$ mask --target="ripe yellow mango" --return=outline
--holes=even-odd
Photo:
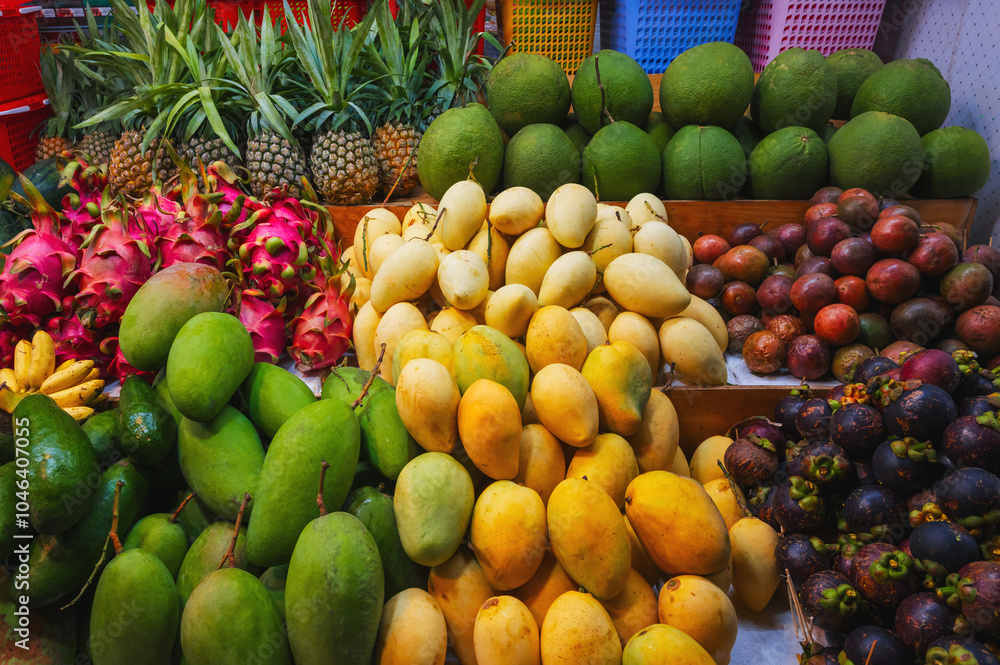
[[[376,239],[384,235],[399,235],[400,231],[394,227],[389,222],[377,217],[373,217],[369,214],[362,218],[356,228],[353,243],[355,259],[359,270],[369,279],[373,278],[375,271],[373,266],[371,253]]]
[[[643,411],[649,399],[652,386],[652,375],[647,360],[636,347],[627,342],[619,341],[598,346],[588,355],[581,372],[593,389],[598,403],[600,425],[602,429],[627,437],[636,432],[641,424]]]
[[[487,290],[486,294],[482,301],[474,308],[468,311],[476,320],[478,325],[485,325],[485,312],[490,300],[494,294],[492,290]]]
[[[588,300],[583,306],[593,312],[598,318],[607,331],[610,333],[610,328],[613,322],[619,314],[617,306],[607,298],[599,296]]]
[[[476,618],[481,607],[487,600],[495,595],[483,574],[482,568],[470,550],[461,547],[452,557],[442,564],[432,567],[428,577],[427,590],[437,601],[444,614],[447,627],[449,643],[463,665],[477,665],[474,644],[474,629]]]
[[[373,281],[363,277],[355,278],[355,284],[354,291],[351,295],[350,307],[355,313],[369,301],[372,282]],[[342,283],[342,289],[346,290],[348,286]],[[344,275],[350,279],[350,275],[345,272]]]
[[[607,331],[607,339],[612,342],[628,342],[637,348],[645,357],[654,378],[658,376],[660,371],[660,346],[656,328],[647,318],[634,312],[625,311],[618,314],[613,319]]]
[[[406,241],[417,239],[429,242],[434,241],[434,236],[431,227],[421,222],[414,222],[403,229],[401,238]]]
[[[525,338],[528,361],[532,372],[536,373],[549,364],[562,363],[577,369],[581,369],[587,357],[587,341],[581,326],[568,310],[559,306],[551,305],[539,308],[530,321]]]
[[[687,477],[691,477],[691,473],[686,455],[682,449],[678,446],[673,462],[668,470],[676,475]]]
[[[542,368],[534,377],[531,388],[532,405],[540,423],[557,438],[568,445],[579,447],[590,445],[596,438],[599,426],[599,417],[596,397],[588,382],[576,369],[564,364],[553,364]]]
[[[513,481],[536,491],[546,505],[551,492],[566,476],[566,462],[561,443],[541,424],[528,424],[522,426],[518,471]]]
[[[506,591],[523,585],[533,577],[541,563],[547,546],[546,508],[536,491],[509,481],[504,480],[492,483],[480,495],[474,507],[470,532],[471,546],[491,587],[498,591]]]
[[[627,532],[629,539],[632,569],[642,575],[645,580],[652,586],[656,585],[663,575],[662,571],[659,570],[646,553],[628,519],[624,517]]]
[[[561,256],[563,250],[547,227],[537,227],[528,231],[515,240],[509,251],[505,271],[505,283],[510,284],[523,284],[532,290],[537,296],[546,273],[553,262]]]
[[[405,465],[399,475],[393,496],[393,507],[401,543],[408,557],[420,565],[435,566],[448,560],[459,547],[468,527],[473,512],[474,490],[472,481],[467,471],[456,459],[444,453],[428,452],[417,456]]]
[[[715,661],[696,640],[677,628],[662,624],[655,624],[644,629],[632,637],[623,650],[622,665],[715,665]]]
[[[544,620],[549,608],[556,599],[567,591],[576,591],[580,586],[569,577],[558,562],[550,548],[545,553],[536,573],[527,583],[509,592],[515,597],[522,601],[528,608],[539,627]]]
[[[695,263],[693,251],[693,246],[686,236],[681,235],[681,240],[685,247],[685,251],[687,256],[687,268],[690,269]]]
[[[631,560],[627,535],[622,516],[614,502],[600,486],[587,480],[568,478],[558,485],[550,496],[547,508],[547,526],[553,552],[568,575],[597,598],[605,599],[615,597],[624,587],[629,575]]]
[[[616,665],[621,662],[622,648],[612,620],[602,605],[591,595],[577,591],[568,591],[560,596],[552,603],[542,625],[540,637],[541,662],[547,665]]]
[[[519,284],[508,284],[499,288],[490,298],[485,311],[486,325],[495,328],[512,339],[516,339],[522,337],[526,334],[531,318],[538,309],[538,302],[535,294],[529,287]]]
[[[566,472],[566,477],[584,479],[596,484],[606,491],[621,511],[624,506],[625,491],[629,484],[638,474],[636,459],[631,447],[625,439],[614,433],[598,434],[594,442],[588,446],[576,449]]]
[[[436,313],[429,325],[431,331],[438,332],[442,334],[454,344],[462,334],[470,330],[477,325],[475,318],[470,314],[452,307],[447,307]]]
[[[401,302],[393,305],[384,313],[376,328],[374,344],[378,354],[384,342],[386,346],[380,373],[384,379],[391,382],[393,378],[392,369],[395,350],[402,337],[412,330],[427,330],[427,323],[418,308],[408,302]]]
[[[401,220],[391,211],[383,207],[374,208],[365,213],[365,218],[370,218],[379,219],[385,222],[391,227],[394,234],[399,235],[402,229]]]
[[[753,517],[743,517],[730,530],[733,560],[733,587],[736,597],[749,609],[758,612],[766,607],[781,581],[774,555],[779,536],[769,524]]]
[[[498,229],[485,225],[469,243],[468,250],[473,252],[479,256],[487,267],[489,278],[489,286],[490,290],[496,290],[504,285],[506,264],[510,249],[510,245],[504,235]]]
[[[545,222],[555,239],[565,248],[580,248],[593,227],[597,217],[597,202],[590,190],[580,184],[565,184],[556,189],[550,196],[545,206]]]
[[[729,561],[726,567],[715,573],[704,576],[724,592],[728,593],[729,590],[732,584],[733,568],[733,559],[731,554]]]
[[[392,254],[382,269],[378,270],[372,282],[372,304],[376,311],[384,312],[396,303],[415,300],[425,293],[434,282],[438,271],[438,256],[429,243],[421,239],[415,239],[401,244]],[[382,236],[387,238],[396,236]]]
[[[629,230],[627,223],[614,216],[599,216],[580,249],[590,254],[598,272],[603,273],[609,263],[617,257],[632,251],[633,246],[632,235]]]
[[[630,484],[626,492],[626,514],[644,548],[658,568],[669,575],[686,574],[711,574],[723,568],[730,557],[730,541],[723,517],[702,486],[692,479],[681,477],[666,471],[652,471],[640,475]]]
[[[402,221],[401,226],[403,232],[412,225],[421,224],[427,225],[428,229],[432,229],[437,215],[437,210],[432,206],[426,203],[416,203],[406,212]]]
[[[660,327],[659,334],[662,356],[665,363],[674,365],[674,370],[679,378],[692,385],[725,385],[728,379],[728,371],[722,352],[719,348],[715,338],[705,326],[691,318],[678,316],[664,321]]]
[[[401,371],[396,387],[396,408],[409,434],[426,450],[450,453],[455,447],[459,439],[457,414],[461,397],[459,389],[450,371],[440,363],[430,359],[419,358],[409,361]]]
[[[372,265],[372,269],[376,275],[385,261],[393,252],[404,244],[404,240],[401,237],[394,234],[388,234],[378,237],[371,246],[370,259]]]
[[[388,600],[383,608],[375,649],[374,664],[379,665],[444,665],[447,649],[447,628],[444,615],[436,600],[424,590],[417,588],[409,588],[398,593]]]
[[[527,187],[512,187],[502,191],[495,197],[490,205],[489,214],[489,220],[499,231],[510,236],[518,236],[538,226],[544,213],[544,203],[537,193]]]
[[[679,428],[677,413],[669,397],[659,390],[652,389],[647,403],[642,413],[642,420],[637,431],[627,438],[634,452],[640,473],[656,470],[670,470],[678,450]]]
[[[738,620],[735,608],[725,592],[706,578],[695,575],[680,575],[669,580],[661,590],[658,600],[658,612],[659,622],[679,629],[697,641],[719,665],[727,665],[730,660],[730,654],[737,636]]]
[[[663,262],[676,274],[681,273],[687,269],[687,253],[679,235],[665,223],[659,221],[651,220],[641,225],[633,237],[633,251],[639,253],[655,257]]]
[[[604,608],[608,611],[623,647],[634,634],[658,621],[657,610],[657,598],[651,586],[638,572],[632,569],[623,591],[613,598],[600,601]]]
[[[575,251],[564,254],[554,261],[545,273],[539,290],[538,301],[541,306],[556,305],[569,310],[583,301],[593,288],[597,279],[597,271],[594,261],[586,251]]]
[[[467,331],[456,341],[454,349],[454,373],[459,387],[463,392],[479,379],[488,379],[504,386],[511,392],[521,411],[527,396],[529,383],[529,369],[527,361],[514,342],[501,332],[488,326],[478,325]]]
[[[729,341],[728,329],[724,320],[718,310],[706,301],[692,294],[691,302],[687,308],[677,316],[689,317],[702,324],[714,337],[722,353],[727,349]]]
[[[634,228],[638,228],[644,225],[648,222],[657,221],[663,223],[668,223],[668,217],[667,212],[663,203],[657,196],[651,193],[641,193],[634,196],[627,204],[625,209],[633,222]]]
[[[608,342],[608,337],[607,332],[600,320],[592,311],[583,307],[577,307],[569,311],[581,326],[587,343],[587,350],[588,358],[594,349]]]
[[[369,302],[360,307],[354,321],[352,335],[355,350],[360,368],[370,372],[374,369],[379,355],[375,350],[375,339],[378,326],[382,318],[382,314],[378,313]]]
[[[451,372],[453,361],[453,346],[443,334],[425,330],[412,330],[401,338],[394,353],[392,363],[393,383],[396,384],[403,368],[409,361],[419,358],[425,358],[437,361]]]
[[[471,240],[481,227],[487,215],[487,207],[485,193],[480,185],[470,180],[455,182],[441,197],[438,208],[439,216],[438,232],[445,247],[452,251],[460,250]]]
[[[459,250],[451,253],[442,260],[438,268],[437,279],[443,296],[450,305],[462,310],[470,310],[481,304],[489,289],[489,276],[485,263],[476,253],[466,250]]]
[[[673,316],[684,310],[690,304],[690,295],[671,268],[657,258],[643,254],[632,253],[623,255],[613,260],[607,267],[603,276],[603,282],[608,292],[615,301],[625,308],[648,317],[662,317]]]
[[[634,226],[631,217],[624,207],[606,204],[599,202],[597,220],[614,219],[625,224],[626,228],[630,230],[630,236]]]
[[[540,665],[540,639],[538,625],[528,608],[519,599],[507,595],[492,598],[486,601],[477,615],[474,630],[474,646],[478,665]]]
[[[470,459],[486,476],[496,480],[509,480],[515,476],[518,469],[521,432],[520,410],[515,399],[506,387],[489,379],[480,379],[473,383],[462,395],[458,409],[458,424],[459,436]]]
[[[695,450],[690,459],[690,476],[700,484],[704,485],[713,480],[725,477],[719,464],[723,459],[726,451],[733,442],[731,438],[725,436],[717,435],[704,440]]]
[[[740,505],[741,500],[745,502],[745,498],[739,487],[733,488],[726,478],[718,478],[702,485],[721,513],[726,523],[727,529],[731,529],[733,525],[746,515]]]

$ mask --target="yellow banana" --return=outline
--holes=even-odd
[[[32,352],[32,348],[31,343],[27,340],[21,340],[16,344],[14,355],[14,373],[19,387],[27,390],[29,383],[27,377],[28,367],[30,363]]]
[[[94,414],[94,409],[86,406],[77,406],[75,407],[63,407],[63,410],[73,417],[77,421],[85,420]]]
[[[85,378],[84,376],[83,382],[99,379],[100,377],[100,370],[95,367],[89,373]]]
[[[94,380],[79,384],[72,387],[49,395],[56,403],[59,407],[73,407],[86,405],[89,401],[102,392],[104,385],[104,381],[100,380]]]
[[[55,368],[55,372],[58,372],[67,368],[74,364],[78,360],[72,359],[67,359],[60,364]]]
[[[15,393],[20,392],[19,387],[14,372],[13,368],[2,368],[0,371],[0,388],[5,385],[9,390]]]
[[[108,395],[102,392],[94,398],[88,402],[90,407],[96,408],[103,405],[107,403],[108,399]]]
[[[22,393],[16,393],[6,388],[0,388],[0,410],[8,413],[12,413],[14,409],[25,395]]]
[[[75,362],[67,368],[57,371],[44,380],[39,388],[39,392],[46,394],[51,394],[71,387],[87,380],[94,369],[92,360],[80,360]]]
[[[37,330],[34,335],[31,343],[32,349],[30,361],[27,370],[28,387],[30,392],[38,390],[46,378],[54,372],[55,366],[55,353],[53,340],[45,330]]]

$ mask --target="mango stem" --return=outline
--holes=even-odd
[[[386,352],[386,343],[382,343],[380,353],[367,381],[364,385],[361,392],[356,400],[351,405],[352,410],[360,406],[363,400],[367,395],[375,379],[378,374]]]
[[[121,543],[117,532],[119,519],[119,509],[121,489],[124,485],[124,481],[118,480],[116,484],[113,503],[112,516],[112,525],[109,533],[109,537],[113,545],[116,556],[122,553],[123,547]]]
[[[119,514],[119,504],[121,487],[125,485],[124,481],[117,480],[115,489],[112,514],[112,525],[101,552],[100,557],[87,581],[80,590],[78,594],[68,603],[59,609],[61,611],[66,610],[74,605],[84,594],[91,584],[106,559],[109,541],[115,544],[114,545],[116,555],[121,553],[123,549],[117,535],[117,529]]]
[[[194,498],[196,494],[195,492],[191,492],[180,504],[173,514],[168,518],[168,522],[172,524],[176,524],[179,518],[179,516],[190,500]]]
[[[234,553],[245,510],[251,498],[248,493],[244,493],[244,497],[238,512],[230,543],[218,567],[220,569],[228,563],[228,568],[235,568],[236,565]]]
[[[324,494],[325,476],[327,471],[330,466],[324,459],[321,464],[321,466],[317,498],[317,503],[321,517],[329,514],[325,506]]]

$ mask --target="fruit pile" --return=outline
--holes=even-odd
[[[802,661],[815,665],[871,662],[890,665],[961,663],[995,664],[1000,628],[1000,436],[1000,393],[972,389],[974,354],[927,349],[906,357],[901,366],[883,356],[868,358],[858,366],[854,382],[820,398],[803,386],[780,400],[771,419],[758,417],[734,424],[729,437],[716,437],[701,445],[692,457],[692,472],[721,460],[729,477],[746,493],[756,517],[783,531],[774,550],[777,567],[795,585],[802,610],[826,633],[828,646],[810,645]]]
[[[994,294],[1000,263],[1000,252],[989,245],[976,245],[963,249],[964,241],[953,226],[923,226],[917,210],[889,199],[877,199],[866,190],[825,188],[817,192],[802,224],[792,223],[771,228],[751,223],[735,225],[727,238],[712,234],[702,235],[692,244],[696,263],[686,275],[686,284],[691,293],[713,302],[727,320],[730,353],[741,353],[749,369],[760,374],[771,374],[786,366],[793,376],[812,381],[830,372],[841,382],[849,382],[858,363],[880,350],[887,355],[924,346],[977,352],[985,369],[994,369],[1000,362],[1000,303]]]

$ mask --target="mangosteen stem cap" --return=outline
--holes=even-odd
[[[879,583],[886,584],[907,579],[913,566],[913,559],[903,551],[895,550],[896,551],[883,553],[878,560],[872,563],[869,568],[869,572],[874,580]]]
[[[922,442],[913,437],[906,437],[902,439],[896,438],[890,442],[891,449],[895,456],[901,459],[908,459],[914,462],[937,462],[937,454],[929,441]]]
[[[838,611],[842,616],[847,617],[854,615],[859,608],[860,602],[860,596],[852,585],[844,583],[835,588],[830,588],[826,589],[822,592],[819,604],[825,609],[833,611]]]
[[[977,423],[985,427],[987,427],[996,431],[1000,431],[1000,420],[998,420],[996,412],[990,412],[976,418]]]

